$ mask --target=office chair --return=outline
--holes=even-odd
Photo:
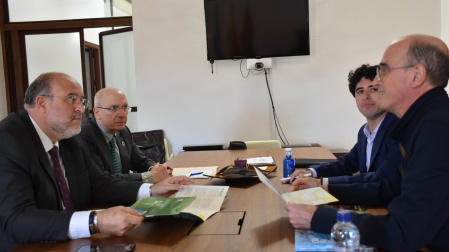
[[[247,149],[247,147],[245,143],[246,142],[240,141],[231,141],[229,144],[228,150],[232,150]]]
[[[247,141],[245,142],[247,149],[264,149],[277,148],[281,148],[281,143],[277,140],[262,140],[260,141]]]
[[[167,154],[165,144],[165,139],[163,130],[151,130],[153,131],[137,132],[132,133],[133,140],[142,152],[149,158],[156,162],[165,163]]]
[[[174,155],[172,151],[170,150],[168,141],[165,137],[164,139],[165,155],[165,161],[168,161],[174,157]]]

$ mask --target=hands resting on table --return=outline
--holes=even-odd
[[[317,209],[317,207],[313,205],[288,203],[286,206],[287,211],[290,222],[295,229],[311,229],[311,221],[314,214]],[[312,174],[312,171],[300,169],[291,174],[291,179],[283,182],[284,183],[291,183],[292,185],[290,191],[294,191],[306,189],[320,186],[325,190],[328,191],[328,186],[322,186],[321,183],[321,179],[318,179],[310,177],[306,174]]]
[[[154,164],[150,171],[153,178],[154,183],[157,183],[162,181],[166,179],[167,178],[172,177],[173,169],[172,167],[166,164],[161,164],[158,162]]]

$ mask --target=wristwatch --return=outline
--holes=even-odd
[[[151,198],[152,196],[152,188],[154,185],[155,184],[151,184],[149,187],[149,194]]]
[[[97,214],[96,211],[91,211],[90,215],[89,216],[89,230],[91,235],[98,233],[99,231],[97,218]]]

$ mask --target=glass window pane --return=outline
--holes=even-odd
[[[119,89],[124,92],[127,97],[128,105],[137,107],[135,70],[134,49],[133,31],[127,31],[118,33],[105,35],[102,36],[102,45],[101,50],[103,50],[104,82],[106,87],[113,87]],[[138,130],[137,123],[137,113],[129,113],[127,125],[133,133]]]
[[[112,29],[111,27],[102,27],[100,28],[87,28],[83,29],[84,31],[84,40],[90,42],[94,44],[99,45],[99,33],[104,31],[108,31]]]
[[[82,85],[83,84],[81,55],[80,48],[80,34],[75,32],[73,33],[43,34],[25,36],[28,77],[30,83],[41,74],[45,72],[62,72],[71,76]]]
[[[10,22],[39,21],[77,19],[96,18],[126,16],[132,16],[132,9],[131,0],[48,0],[8,0]]]

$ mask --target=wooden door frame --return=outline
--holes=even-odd
[[[6,92],[7,108],[8,113],[19,111],[23,109],[23,100],[26,89],[29,85],[28,80],[28,74],[26,64],[26,56],[24,36],[27,34],[37,33],[46,34],[44,33],[64,32],[76,30],[82,30],[86,28],[113,27],[120,26],[132,26],[132,17],[121,17],[103,18],[81,19],[50,21],[26,22],[10,22],[9,17],[8,0],[0,0],[0,28],[0,32],[3,56],[3,60]],[[81,54],[83,74],[83,85],[85,85],[86,77],[84,54],[84,37],[83,32],[81,32],[83,40],[80,44],[81,48]]]

